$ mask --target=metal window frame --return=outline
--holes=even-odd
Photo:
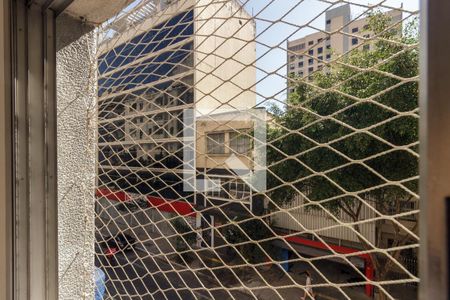
[[[12,269],[10,281],[10,292],[5,299],[58,299],[57,213],[56,158],[56,75],[55,12],[49,8],[43,8],[42,4],[22,0],[20,1],[2,1],[10,3],[9,15],[10,21],[10,55],[11,67],[9,77],[12,82],[10,100],[11,105],[10,115],[15,117],[10,131],[11,165],[10,217],[13,226],[10,232]]]
[[[12,285],[12,275],[13,271],[12,258],[13,227],[12,210],[12,146],[12,129],[11,76],[10,51],[11,47],[10,30],[10,11],[11,13],[10,1],[2,0],[0,3],[0,67],[0,100],[0,199],[0,299],[11,299],[13,290]]]
[[[430,0],[421,0],[420,44],[420,159],[420,234],[419,272],[421,283],[420,281],[419,299],[426,299],[441,300],[449,299],[449,261],[448,257],[450,238],[449,218],[450,196],[450,103],[449,99],[450,91],[450,60],[448,56],[450,49],[450,37],[448,33],[450,26],[450,1]]]
[[[18,32],[17,22],[23,22],[27,5],[24,1],[1,0],[0,5],[0,60],[2,67],[0,71],[0,161],[0,271],[0,299],[7,299],[29,297],[30,290],[45,291],[47,299],[56,299],[57,291],[56,245],[55,226],[56,215],[55,190],[56,186],[55,141],[55,114],[53,48],[54,13],[52,0],[47,3],[42,14],[35,13],[32,18],[41,24],[42,37],[46,37],[47,42],[43,44],[41,62],[46,58],[48,63],[41,65],[35,65],[41,72],[41,83],[33,83],[43,91],[40,100],[45,110],[45,120],[37,119],[37,115],[27,121],[22,115],[30,93],[26,94],[19,87],[24,76],[28,76],[24,48],[30,46],[24,36],[24,32]],[[449,176],[450,162],[450,101],[448,101],[450,76],[450,62],[448,55],[450,48],[450,36],[446,33],[450,25],[450,1],[421,0],[421,84],[420,99],[421,119],[420,139],[421,143],[420,180],[421,207],[420,226],[421,245],[420,250],[420,299],[449,299],[448,221],[448,198],[450,194]],[[18,222],[18,228],[14,229],[14,222],[27,220],[29,211],[18,211],[24,200],[29,201],[30,194],[28,188],[21,191],[21,187],[29,183],[28,167],[36,168],[45,167],[43,174],[46,180],[32,180],[33,188],[44,194],[48,210],[43,214],[34,213],[28,221],[41,226],[46,239],[46,243],[39,243],[39,248],[31,247],[28,243],[29,231],[20,227],[27,223]],[[42,271],[47,279],[44,285],[30,289],[28,285],[33,284],[38,272],[28,273],[27,264],[31,254],[35,257],[44,255],[47,263]],[[22,148],[23,143],[28,141],[26,135],[22,136],[22,131],[31,128],[28,121],[49,127],[37,134],[45,139],[40,141],[31,140],[39,145]],[[17,294],[17,281],[13,287],[13,282],[26,277],[24,294]],[[29,154],[25,149],[39,150],[31,156],[31,163],[17,161],[21,157],[27,159]],[[14,234],[21,240],[14,243],[14,252],[12,247]],[[68,1],[59,1],[62,5],[60,9],[67,7]],[[21,7],[16,6],[14,15],[11,7],[14,2]],[[27,244],[25,249],[19,250],[21,243]],[[49,252],[55,256],[49,260]],[[11,65],[10,61],[14,61],[14,70]],[[33,299],[38,299],[38,295],[33,295]],[[20,235],[24,229],[25,236]],[[39,197],[33,194],[33,199]],[[41,162],[35,161],[42,158]],[[14,33],[12,38],[10,32]]]

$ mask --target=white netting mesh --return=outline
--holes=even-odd
[[[411,1],[404,5],[395,0],[378,1],[369,5],[363,1],[299,0],[189,0],[169,1],[144,0],[135,2],[99,28],[97,64],[98,106],[98,166],[96,196],[96,266],[106,274],[106,299],[303,299],[417,299],[418,201],[418,2]]]

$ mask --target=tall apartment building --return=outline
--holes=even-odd
[[[186,171],[183,167],[183,146],[184,113],[187,108],[206,113],[219,109],[223,111],[252,108],[256,103],[256,96],[253,90],[256,80],[256,72],[253,65],[256,55],[255,42],[255,26],[252,19],[236,0],[221,1],[215,0],[197,0],[167,1],[155,0],[130,15],[125,15],[110,25],[117,33],[111,33],[109,39],[101,45],[98,60],[98,188],[159,198],[165,201],[195,203],[194,192],[183,190],[183,176]]]
[[[288,50],[287,55],[287,71],[288,75],[292,74],[301,77],[306,77],[310,75],[314,72],[323,68],[325,64],[333,59],[346,53],[356,48],[370,50],[373,46],[370,41],[365,40],[373,37],[373,33],[368,29],[368,18],[359,18],[355,20],[352,19],[350,5],[346,4],[326,11],[325,16],[325,32],[320,31],[292,41],[288,41],[287,46]],[[391,10],[385,13],[390,17],[393,24],[398,24],[402,19],[402,12],[398,10]]]

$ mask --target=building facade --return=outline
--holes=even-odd
[[[257,104],[255,91],[256,73],[254,65],[256,54],[254,39],[255,35],[255,26],[251,17],[236,0],[224,1],[210,0],[155,1],[151,7],[146,7],[132,15],[125,15],[110,26],[116,29],[101,45],[98,60],[98,167],[97,187],[108,194],[122,192],[133,195],[157,198],[174,203],[169,208],[173,206],[173,215],[182,214],[177,203],[188,202],[194,207],[197,202],[197,191],[186,191],[183,186],[184,172],[193,172],[194,177],[197,171],[184,169],[183,143],[184,115],[185,110],[202,111],[203,115],[218,111],[233,111],[251,108]],[[197,226],[201,225],[203,215],[197,214]],[[243,191],[238,193],[245,193],[245,187],[236,183]],[[212,219],[205,216],[206,225]]]
[[[369,30],[368,23],[369,19],[368,17],[352,19],[350,5],[348,4],[325,11],[325,30],[310,34],[304,37],[287,42],[287,72],[288,76],[294,75],[302,78],[306,78],[322,68],[332,60],[349,52],[355,49],[370,50],[373,46],[371,39],[373,36],[373,32]],[[402,19],[402,12],[398,10],[391,10],[385,13],[390,17],[392,24],[399,24]],[[293,92],[289,88],[287,92]]]

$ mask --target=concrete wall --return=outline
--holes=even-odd
[[[195,53],[194,67],[195,71],[195,108],[205,113],[212,111],[218,108],[222,110],[250,109],[255,107],[256,103],[255,85],[256,81],[256,45],[255,40],[256,30],[254,21],[248,13],[234,0],[221,1],[213,0],[200,0],[195,7],[195,41],[194,45]]]
[[[341,242],[349,242],[357,244],[360,242],[355,232],[346,224],[354,221],[349,216],[342,211],[338,211],[337,215],[333,215],[332,212],[328,212],[321,208],[315,209],[311,207],[309,209],[306,207],[307,201],[299,195],[290,203],[282,208],[287,210],[280,210],[272,215],[272,220],[275,224],[275,226],[286,230],[298,231],[303,232],[306,230],[314,231],[317,235],[324,237],[334,239]],[[360,224],[360,232],[370,243],[375,244],[375,232],[376,226],[375,221]],[[368,205],[364,205],[360,214],[360,220],[365,220],[374,219],[376,216],[375,212]]]
[[[57,20],[57,77],[58,175],[58,231],[59,244],[58,248],[59,256],[59,299],[93,299],[94,249],[94,205],[95,169],[96,97],[96,66],[95,62],[96,42],[96,37],[92,27],[82,23],[78,20],[63,14]]]

